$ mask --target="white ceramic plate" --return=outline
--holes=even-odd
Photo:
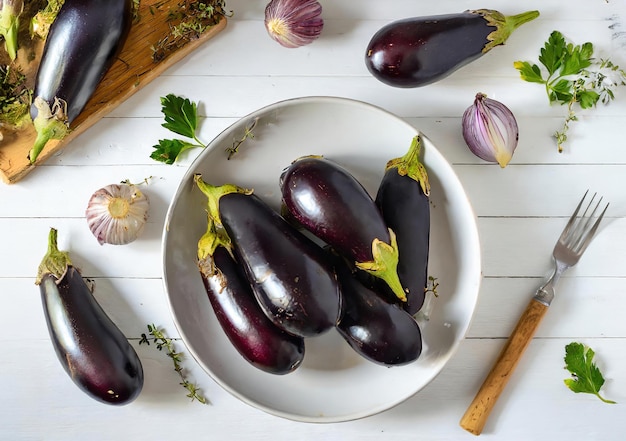
[[[424,347],[421,357],[415,362],[405,366],[388,368],[371,363],[354,352],[335,330],[305,341],[305,361],[296,371],[284,376],[268,374],[248,364],[230,344],[215,318],[196,267],[197,241],[206,229],[205,198],[192,182],[194,174],[201,173],[204,180],[213,184],[231,183],[252,188],[275,208],[279,207],[279,174],[291,161],[302,155],[319,154],[342,164],[374,195],[388,159],[404,155],[417,131],[412,126],[384,110],[358,101],[329,97],[305,97],[279,102],[259,110],[235,123],[213,140],[192,164],[183,179],[168,210],[163,237],[164,282],[174,321],[189,351],[216,382],[239,399],[269,413],[294,420],[312,422],[336,422],[366,417],[388,409],[410,397],[427,385],[444,367],[465,335],[475,308],[481,276],[479,240],[474,215],[460,182],[447,162],[427,138],[423,137],[424,162],[428,170],[431,186],[431,244],[429,272],[440,284],[429,321],[422,323]],[[246,126],[258,117],[253,139],[245,140],[235,158],[227,160],[225,150],[244,135]]]

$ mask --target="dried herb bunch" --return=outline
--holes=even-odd
[[[0,65],[0,125],[18,126],[28,112],[30,101],[30,91],[26,86],[26,77],[17,69],[8,65],[4,66]]]
[[[202,33],[212,26],[216,25],[226,14],[224,0],[207,0],[203,1],[195,0],[180,0],[176,7],[169,13],[167,19],[170,24],[170,33],[152,46],[152,57],[153,61],[158,62],[169,56],[168,55],[188,42],[199,38]]]

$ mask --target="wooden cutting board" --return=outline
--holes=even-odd
[[[8,184],[15,183],[65,146],[115,108],[170,67],[218,33],[226,26],[226,17],[222,16],[219,22],[202,33],[199,38],[187,42],[157,62],[153,60],[153,45],[170,34],[171,22],[168,18],[171,12],[176,11],[181,0],[140,0],[139,19],[134,23],[128,38],[118,59],[107,73],[83,111],[72,124],[70,133],[62,140],[50,140],[33,165],[29,163],[28,154],[36,137],[36,133],[31,123],[16,131],[3,130],[3,138],[0,142],[0,173],[3,181]],[[28,62],[22,70],[29,82],[33,83],[43,46],[41,42],[34,48],[35,60]],[[17,61],[24,55],[20,53]]]

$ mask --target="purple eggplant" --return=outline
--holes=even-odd
[[[295,221],[354,263],[359,268],[385,281],[390,288],[400,300],[405,301],[406,295],[397,275],[398,250],[394,232],[387,227],[380,212],[369,194],[356,178],[345,169],[332,161],[316,156],[306,156],[296,160],[284,170],[280,178],[283,204]]]
[[[207,197],[209,216],[214,220],[217,228],[222,228],[232,244],[235,256],[244,269],[259,304],[268,318],[278,327],[292,334],[303,337],[316,336],[334,327],[340,318],[341,306],[341,297],[337,280],[331,265],[327,261],[325,251],[290,224],[258,197],[251,192],[232,185],[215,187],[205,183],[198,174],[195,182]]]
[[[51,228],[48,244],[48,251],[39,268],[37,282],[40,288],[44,314],[53,346],[59,360],[65,370],[75,384],[92,398],[105,403],[119,405],[130,403],[138,396],[142,389],[144,377],[141,361],[124,335],[108,316],[95,299],[89,287],[77,269],[72,265],[67,252],[60,251],[57,246],[57,231]]]
[[[480,9],[451,14],[408,18],[389,23],[375,33],[368,45],[365,58],[367,68],[374,77],[386,84],[396,87],[419,87],[435,82],[449,75],[458,69],[477,59],[495,47],[504,44],[514,30],[521,25],[539,16],[539,11],[530,11],[512,16],[506,16],[496,10]]]
[[[38,135],[29,154],[30,163],[34,163],[37,157],[49,139],[62,139],[68,131],[72,122],[80,114],[105,74],[117,58],[130,31],[132,20],[133,0],[65,0],[50,28],[45,44],[36,77],[33,94],[34,100],[31,109],[31,116]]]
[[[417,322],[399,305],[389,303],[380,298],[377,293],[368,288],[357,279],[348,265],[337,258],[335,266],[343,297],[343,308],[342,317],[336,329],[354,350],[367,359],[376,363],[391,366],[403,365],[417,360],[422,353],[422,340],[421,331]]]
[[[231,253],[229,244],[219,244],[213,221],[209,220],[208,232],[199,240],[198,255],[198,266],[208,297],[219,323],[230,341],[240,354],[252,365],[264,371],[279,375],[290,373],[300,365],[304,356],[304,340],[300,337],[289,334],[275,326],[261,309],[242,268],[235,260]]]
[[[415,136],[412,141],[409,150],[403,157],[392,159],[387,163],[384,176],[379,186],[375,201],[381,212],[387,226],[395,232],[399,250],[398,272],[399,278],[406,293],[407,301],[402,305],[412,315],[420,310],[424,302],[428,279],[429,238],[430,234],[430,203],[429,199],[430,189],[427,172],[420,159],[421,141],[420,136]]]

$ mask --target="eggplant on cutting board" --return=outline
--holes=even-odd
[[[37,137],[29,153],[29,162],[34,163],[43,148],[50,139],[62,139],[67,133],[71,124],[81,112],[105,74],[117,58],[129,34],[132,22],[133,10],[133,0],[65,0],[47,36],[35,81],[31,114]]]

